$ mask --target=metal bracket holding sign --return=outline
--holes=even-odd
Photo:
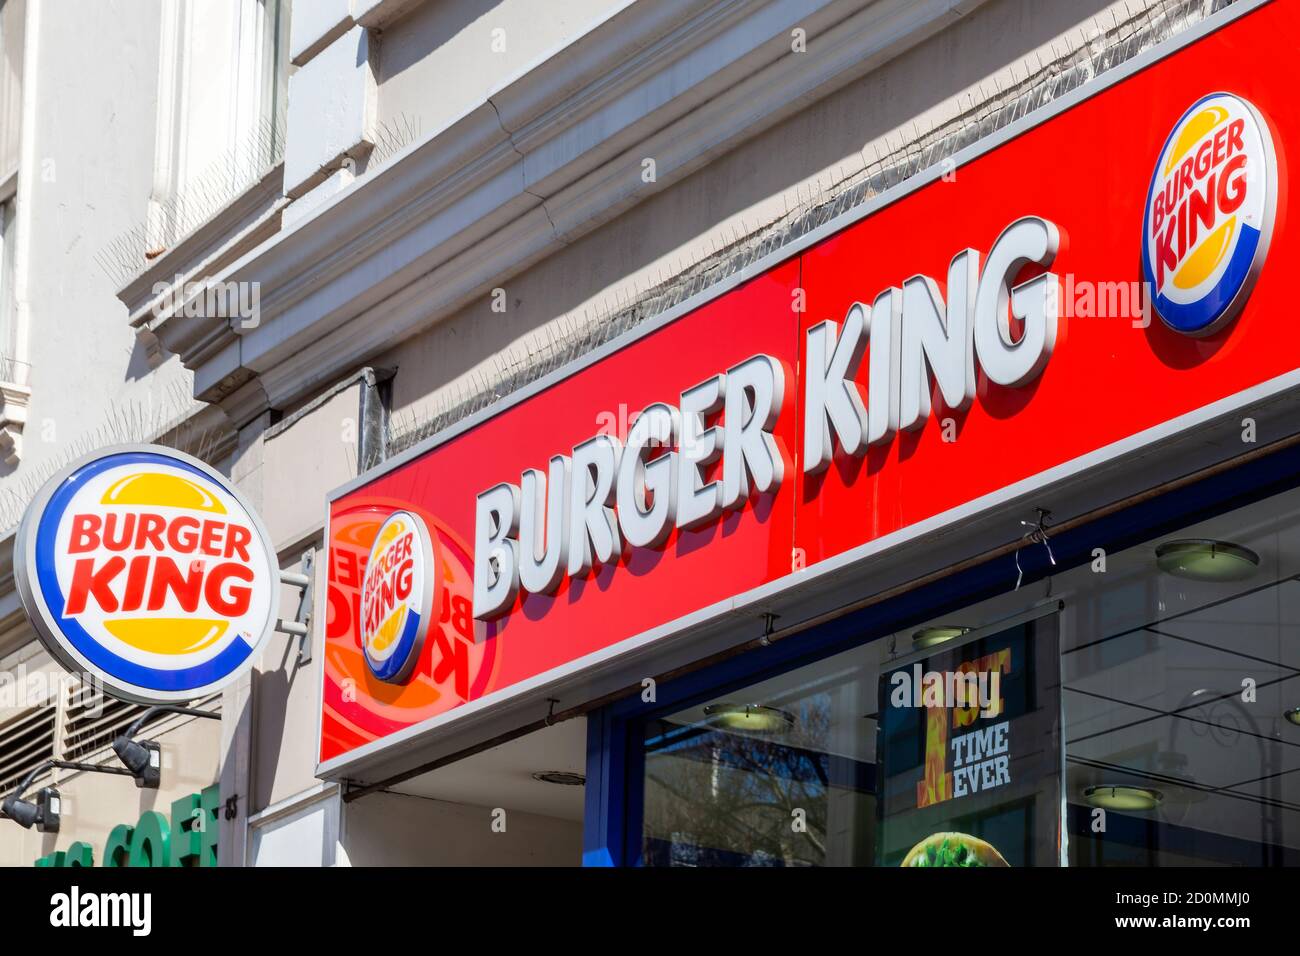
[[[280,569],[280,580],[282,584],[299,588],[300,593],[298,606],[293,620],[277,619],[276,631],[298,637],[298,665],[311,662],[310,626],[313,597],[313,580],[314,549],[310,548],[301,553],[298,572]]]

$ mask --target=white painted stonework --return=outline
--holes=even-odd
[[[311,2],[301,3],[294,8],[290,28],[290,59],[295,66],[303,65],[353,25],[352,9],[354,5],[353,0],[311,0]]]
[[[373,145],[377,89],[370,58],[373,43],[370,32],[358,26],[345,33],[290,77],[284,183],[285,194],[293,198],[303,195],[349,159],[354,161],[363,157]]]

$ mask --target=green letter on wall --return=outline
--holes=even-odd
[[[135,828],[131,839],[128,865],[132,867],[167,867],[170,863],[170,826],[165,816],[157,811],[145,811],[141,816]]]
[[[120,824],[112,829],[106,842],[103,858],[103,867],[126,867],[129,863],[130,850],[134,828],[125,824]]]
[[[64,866],[71,867],[89,868],[94,866],[93,860],[94,856],[93,848],[89,843],[78,841],[71,844],[66,852]]]
[[[173,802],[171,813],[172,827],[171,866],[188,866],[213,867],[217,866],[219,785],[206,788],[201,794],[193,794]]]

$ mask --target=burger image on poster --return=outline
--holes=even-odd
[[[904,858],[900,867],[1008,867],[1007,861],[991,844],[979,838],[959,832],[941,832],[930,835],[913,847]]]

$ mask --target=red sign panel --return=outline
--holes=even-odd
[[[620,642],[825,560],[1296,369],[1300,346],[1288,285],[1297,239],[1286,229],[1286,145],[1300,142],[1300,113],[1287,76],[1300,14],[1294,3],[1264,6],[998,144],[725,293],[332,501],[321,757],[324,762],[458,706],[574,663]],[[496,617],[474,619],[477,496],[569,452],[598,433],[626,440],[628,419],[654,403],[685,404],[683,392],[760,354],[770,359],[784,387],[767,430],[784,474],[767,493],[753,479],[741,504],[650,547],[627,547],[590,571],[561,574],[552,594],[519,591]],[[432,543],[435,600],[414,668],[397,683],[378,679],[367,665],[358,622],[365,564],[384,520],[399,508],[422,520]],[[865,408],[862,450],[846,453],[853,425],[809,405],[809,341],[835,344],[851,334],[855,302],[870,316],[849,376]],[[931,338],[923,348],[909,340],[929,300],[946,307],[946,330],[969,338],[956,345]],[[1041,262],[998,263],[1012,223],[1025,223],[1021,251],[1043,243]],[[835,453],[820,471],[807,458],[807,428],[825,428]],[[1159,289],[1143,291],[1145,234],[1162,260]],[[401,641],[414,612],[402,608],[376,632]],[[928,416],[907,407],[907,381],[920,382],[930,397]],[[1044,307],[1055,309],[1054,342],[1036,343]],[[722,478],[724,460],[701,465],[700,483]],[[1145,213],[1165,196],[1159,228],[1185,230],[1163,235]],[[949,403],[967,375],[973,399]],[[1014,367],[1035,347],[1042,354],[1036,367]],[[809,337],[827,319],[836,323],[824,340]]]

